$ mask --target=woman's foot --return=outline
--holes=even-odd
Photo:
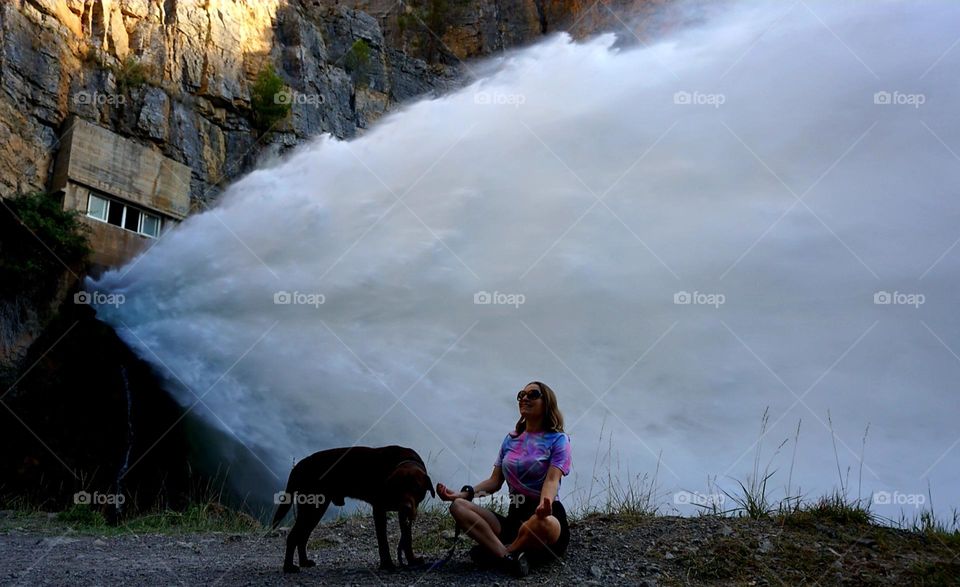
[[[504,569],[516,577],[520,578],[525,577],[529,574],[529,562],[525,553],[521,551],[522,552],[509,552],[502,558]]]
[[[481,545],[477,544],[472,547],[469,552],[470,557],[478,566],[485,567],[491,567],[496,566],[500,558]]]

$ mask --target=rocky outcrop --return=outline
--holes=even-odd
[[[459,77],[456,65],[429,64],[403,47],[388,42],[377,18],[359,9],[327,2],[280,0],[17,0],[0,5],[0,195],[46,189],[63,121],[72,113],[149,144],[193,169],[191,196],[200,203],[216,192],[216,186],[246,170],[266,145],[291,146],[301,139],[323,132],[348,138],[377,119],[394,104],[423,93],[449,87]],[[292,91],[292,116],[268,136],[259,138],[251,123],[250,90],[258,71],[272,63]],[[365,63],[351,65],[346,57],[355,43],[361,39],[369,53]]]
[[[377,22],[365,13],[347,8],[277,0],[73,0],[17,0],[0,5],[0,190],[5,195],[45,189],[63,122],[71,113],[147,143],[193,168],[192,196],[200,202],[215,192],[215,186],[247,169],[265,143],[289,145],[321,131],[348,138],[380,116],[392,104],[422,92],[441,87],[457,76],[454,67],[433,71],[401,51],[389,51]],[[272,134],[259,140],[251,124],[250,89],[257,74],[266,64],[273,64],[293,91],[292,116]],[[358,38],[369,44],[372,64],[363,83],[347,72],[342,56]]]
[[[273,153],[323,131],[342,138],[351,137],[399,103],[425,93],[445,90],[457,84],[464,69],[461,62],[526,43],[545,33],[569,28],[579,35],[605,28],[627,30],[627,14],[651,14],[663,0],[482,0],[463,2],[448,0],[56,0],[10,0],[0,4],[0,196],[46,189],[64,120],[72,113],[148,144],[192,168],[191,194],[197,206],[215,196],[220,186],[249,168],[264,150]],[[290,89],[292,115],[268,135],[259,137],[252,123],[250,91],[257,74],[267,63],[274,66]],[[358,42],[364,50],[361,61],[350,53]]]

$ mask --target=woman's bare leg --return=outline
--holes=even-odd
[[[499,521],[493,513],[464,499],[458,498],[451,503],[450,511],[459,526],[472,538],[497,557],[502,557],[507,553],[506,548],[500,541],[498,537],[501,530]]]
[[[542,518],[538,518],[535,514],[522,524],[514,541],[506,550],[510,552],[520,551],[531,552],[545,549],[549,545],[558,541],[561,533],[561,526],[559,520],[553,515]]]

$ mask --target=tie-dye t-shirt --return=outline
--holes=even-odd
[[[571,462],[570,440],[567,434],[560,432],[541,432],[529,433],[525,431],[514,437],[515,432],[508,434],[502,443],[499,455],[494,466],[501,467],[511,494],[520,494],[535,498],[539,497],[550,466],[556,466],[565,476],[569,473]]]

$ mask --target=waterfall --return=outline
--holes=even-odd
[[[730,490],[749,475],[757,448],[773,469],[788,470],[793,448],[774,454],[803,419],[792,479],[814,498],[839,484],[837,469],[858,471],[863,431],[870,424],[863,470],[863,493],[915,494],[956,495],[960,485],[955,403],[960,331],[957,308],[960,162],[956,32],[958,4],[800,2],[732,5],[700,23],[649,42],[621,46],[612,32],[577,42],[562,33],[483,62],[466,64],[475,79],[457,92],[408,104],[349,142],[322,135],[233,183],[210,211],[191,216],[133,261],[87,284],[88,289],[124,293],[124,304],[98,307],[98,314],[164,376],[172,396],[211,426],[238,440],[273,473],[240,489],[267,497],[284,485],[291,460],[332,446],[398,444],[414,447],[427,461],[434,480],[457,486],[489,476],[501,440],[517,419],[516,392],[533,379],[555,388],[572,439],[574,472],[562,481],[561,499],[584,500],[594,474],[623,483],[658,466],[667,510],[696,511],[676,495],[703,493],[708,476]],[[762,413],[770,406],[770,426],[758,446]],[[874,510],[896,518],[896,502]],[[787,485],[780,472],[769,484]]]

